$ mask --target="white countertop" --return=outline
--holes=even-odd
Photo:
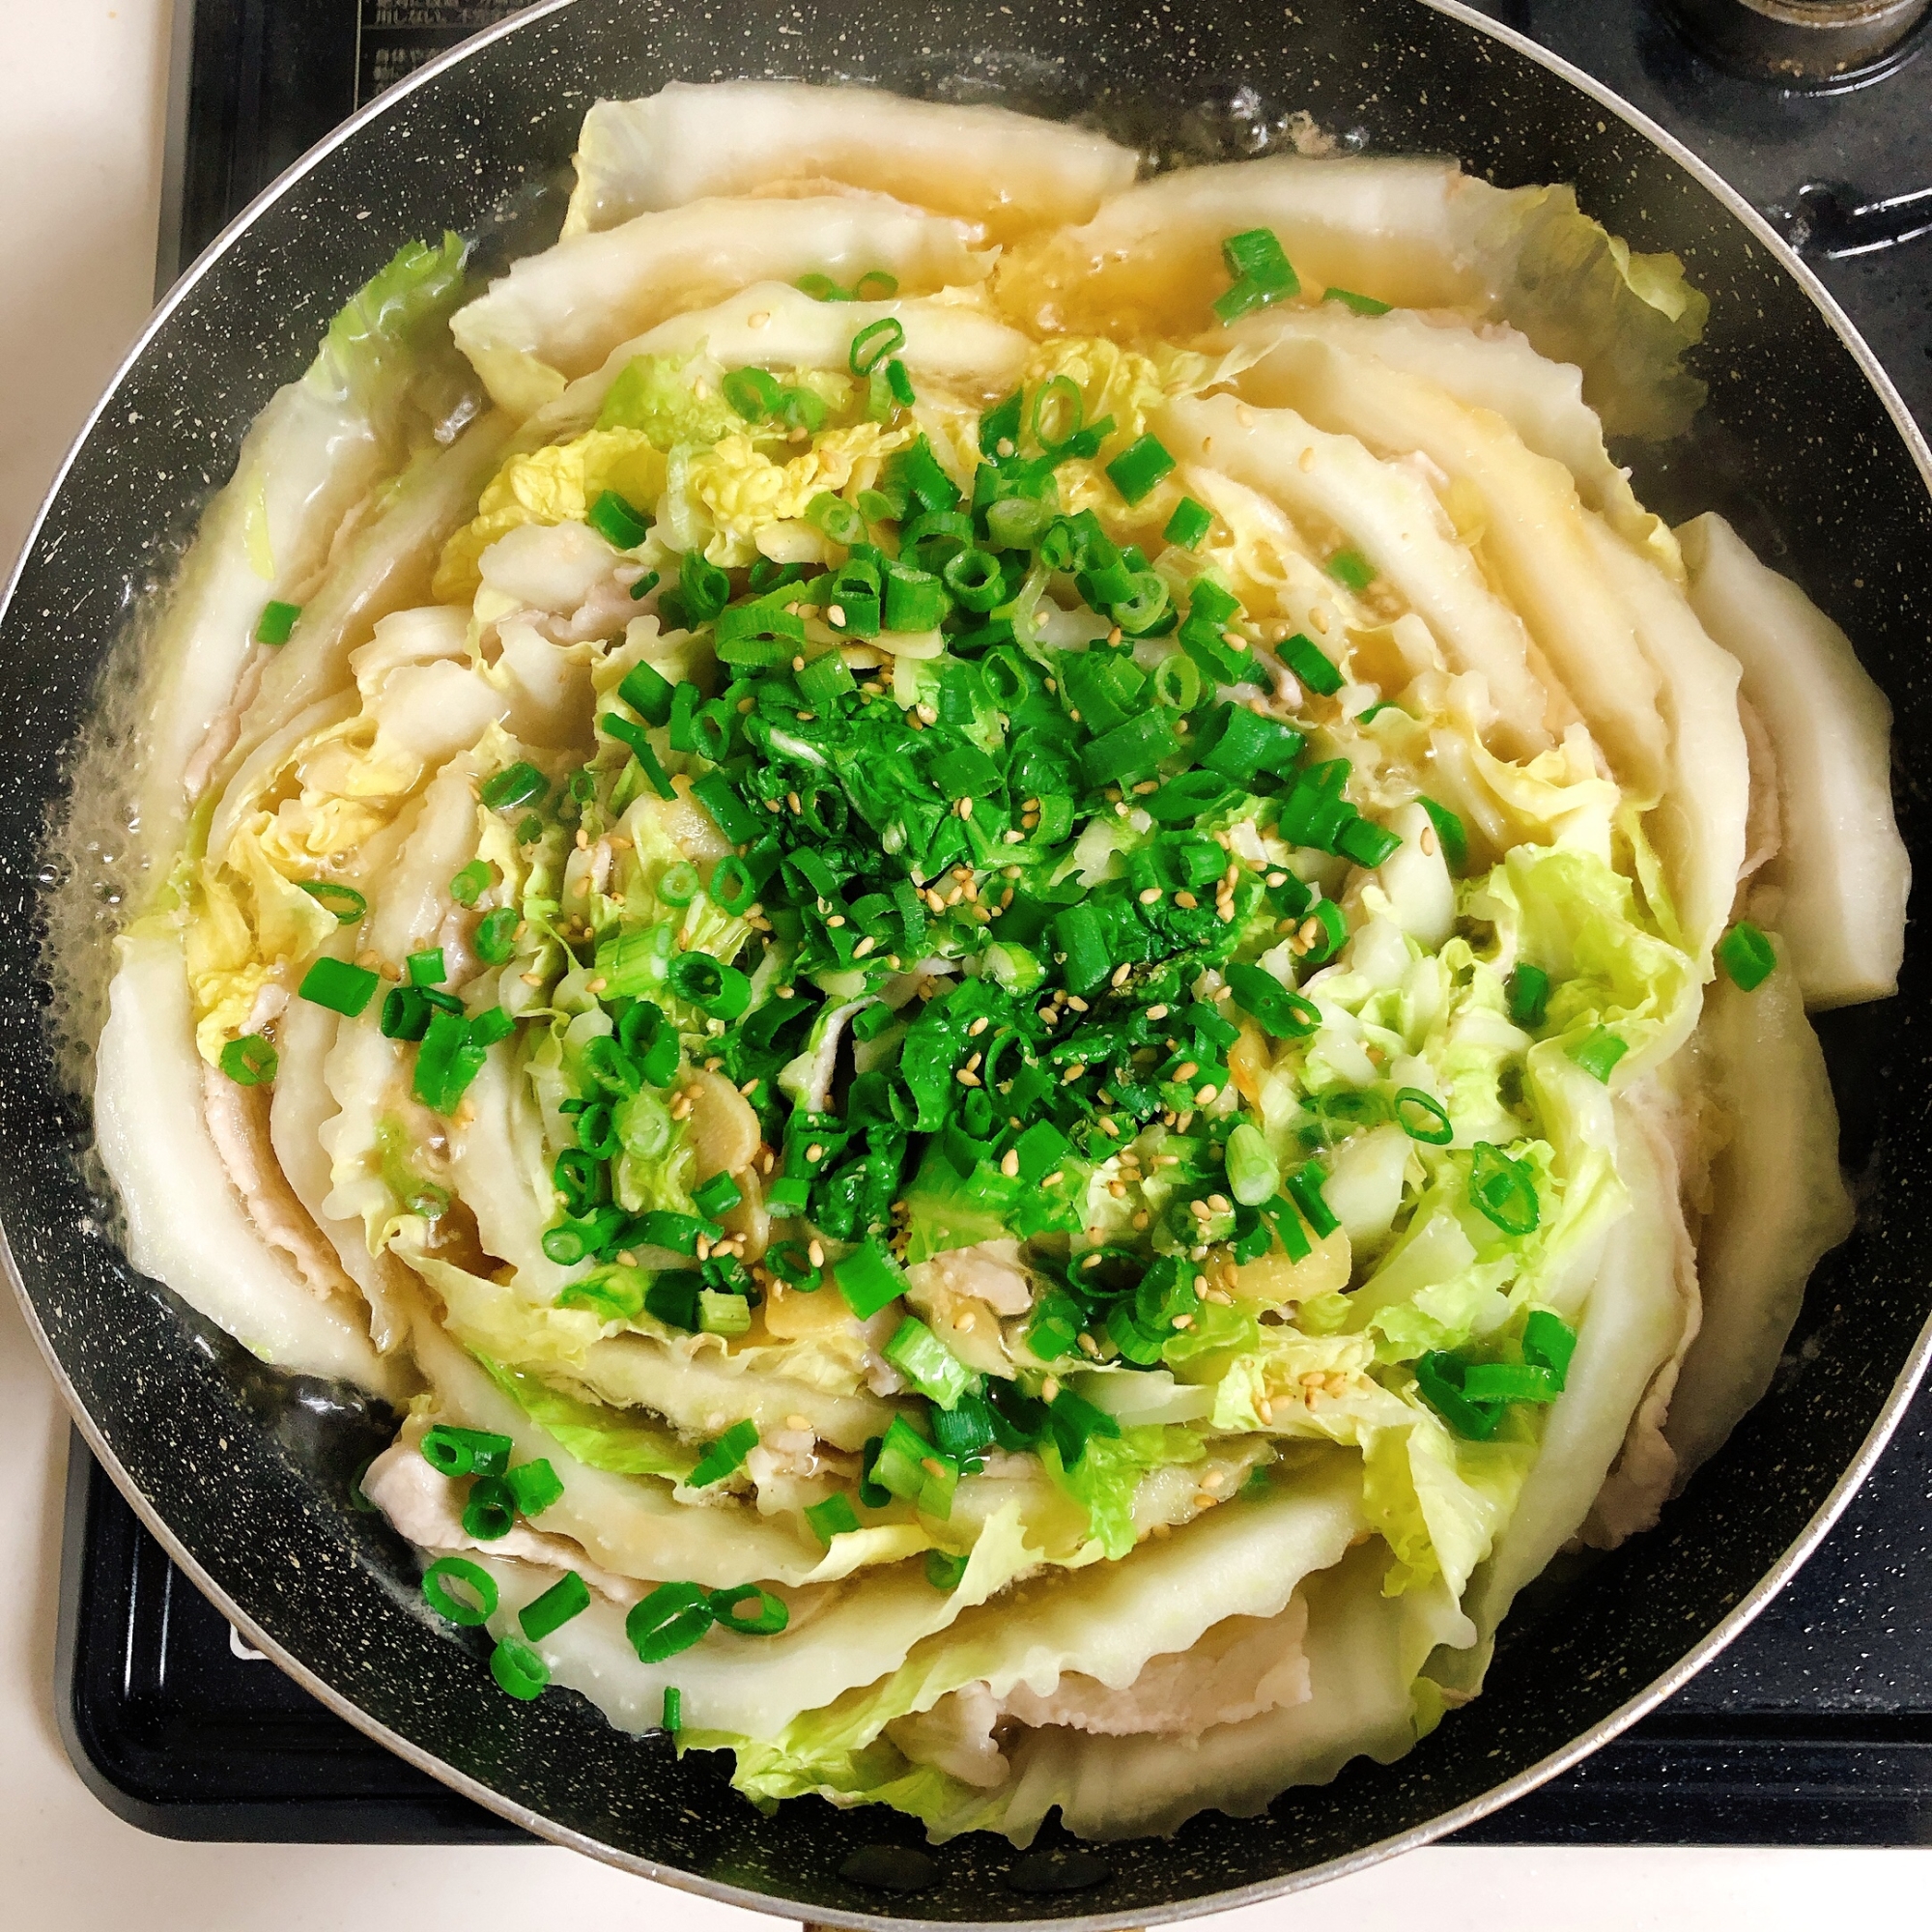
[[[13,1299],[0,1289],[0,1460],[14,1502],[0,1516],[0,1890],[11,1922],[99,1932],[137,1923],[143,1932],[337,1932],[345,1924],[462,1926],[468,1932],[597,1922],[606,1911],[664,1932],[754,1932],[759,1920],[550,1848],[436,1848],[185,1844],[148,1837],[104,1810],[71,1771],[54,1724],[53,1651],[66,1419]],[[157,209],[169,0],[0,0],[0,567],[9,564],[66,447],[148,309]],[[1231,1932],[1347,1922],[1352,1932],[1550,1932],[1778,1931],[1842,1923],[1918,1922],[1932,1880],[1932,1851],[1440,1849],[1425,1851],[1293,1901],[1250,1909],[1219,1921]]]

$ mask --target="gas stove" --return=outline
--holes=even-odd
[[[1932,1390],[1918,1398],[1875,1473],[1793,1584],[1722,1656],[1657,1713],[1563,1777],[1460,1835],[1464,1843],[1907,1845],[1932,1834]],[[113,1810],[152,1832],[185,1838],[478,1843],[529,1840],[362,1737],[253,1652],[169,1562],[74,1436],[65,1529],[57,1699],[66,1744],[81,1776]],[[1677,0],[1690,26],[1659,0],[1479,0],[1478,10],[1533,37],[1653,116],[1726,179],[1799,246],[1863,333],[1918,419],[1932,427],[1932,17],[1891,45],[1793,85],[1777,49],[1709,52],[1711,19],[1747,12],[1734,0]],[[181,12],[157,284],[163,289],[256,191],[354,108],[428,58],[527,0],[200,0]],[[1873,3],[1867,14],[1905,15],[1911,0]]]

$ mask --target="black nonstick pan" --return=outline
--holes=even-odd
[[[1925,1006],[1932,949],[1911,934],[1899,997],[1822,1022],[1862,1207],[1857,1234],[1819,1268],[1776,1387],[1653,1531],[1506,1628],[1487,1691],[1392,1769],[1357,1762],[1327,1788],[1292,1791],[1256,1820],[1200,1815],[1173,1838],[1085,1848],[1049,1831],[1028,1854],[980,1835],[928,1849],[913,1820],[799,1800],[765,1817],[732,1793],[717,1758],[622,1735],[568,1691],[526,1705],[497,1695],[474,1649],[415,1613],[415,1561],[381,1520],[350,1508],[352,1475],[393,1426],[365,1397],[270,1371],[125,1264],[88,1165],[89,1111],[58,1065],[41,946],[50,902],[90,911],[104,937],[120,917],[99,879],[47,860],[44,829],[111,650],[175,559],[255,412],[304,366],[332,311],[404,241],[454,227],[475,237],[485,268],[553,238],[579,118],[594,97],[646,94],[671,78],[845,78],[1093,120],[1169,157],[1228,158],[1263,150],[1301,109],[1352,148],[1448,152],[1498,183],[1575,182],[1585,208],[1642,250],[1675,249],[1713,302],[1697,367],[1712,395],[1690,436],[1621,450],[1646,501],[1674,520],[1715,507],[1844,626],[1897,711],[1899,823],[1917,864],[1928,864],[1919,747],[1932,737],[1932,697],[1921,669],[1932,634],[1932,453],[1829,298],[1749,210],[1665,136],[1582,76],[1457,6],[1383,0],[1237,10],[1195,0],[1087,7],[1078,0],[787,0],[784,6],[582,0],[534,9],[385,96],[267,192],[185,277],[126,365],[66,467],[0,617],[0,786],[9,831],[0,843],[0,1204],[15,1288],[93,1448],[173,1555],[248,1635],[342,1715],[454,1787],[545,1836],[722,1900],[828,1922],[1145,1924],[1276,1895],[1420,1843],[1507,1802],[1632,1722],[1737,1634],[1808,1552],[1878,1454],[1924,1362],[1932,1286],[1932,1017]]]

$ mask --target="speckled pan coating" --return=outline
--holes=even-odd
[[[6,1028],[0,1032],[0,1210],[31,1312],[117,1477],[210,1588],[355,1720],[535,1829],[660,1877],[742,1903],[817,1919],[1138,1923],[1269,1894],[1420,1835],[1596,1732],[1711,1637],[1786,1557],[1889,1411],[1928,1311],[1926,947],[1910,946],[1901,1002],[1827,1027],[1853,1154],[1866,1173],[1860,1233],[1817,1276],[1780,1385],[1654,1534],[1637,1540],[1505,1638],[1488,1693],[1394,1768],[1354,1765],[1327,1789],[1289,1793],[1262,1819],[1197,1818],[1175,1838],[1028,1861],[985,1836],[899,1860],[878,1849],[920,1842],[911,1821],[798,1802],[767,1819],[729,1793],[720,1760],[621,1736],[572,1693],[521,1706],[494,1691],[478,1645],[452,1638],[416,1609],[412,1562],[378,1520],[343,1508],[347,1481],[383,1424],[324,1385],[288,1386],[126,1268],[74,1166],[88,1116],[54,1088],[35,956],[41,824],[97,675],[133,599],[169,561],[257,410],[303,366],[330,312],[405,240],[455,225],[513,252],[554,233],[560,171],[587,102],[684,80],[789,73],[1077,113],[1130,134],[1242,87],[1387,152],[1447,149],[1497,182],[1575,181],[1586,207],[1640,248],[1675,248],[1714,301],[1710,338],[1697,359],[1713,397],[1693,441],[1634,454],[1643,497],[1673,519],[1715,505],[1844,624],[1896,705],[1902,746],[1932,739],[1921,663],[1932,625],[1932,503],[1911,450],[1851,352],[1775,254],[1643,133],[1516,47],[1411,0],[1330,0],[1303,9],[965,1],[909,10],[857,0],[781,7],[583,0],[536,14],[395,96],[259,209],[160,323],[79,447],[28,556],[0,630],[8,696],[0,774],[12,834],[0,846]],[[1900,821],[1922,867],[1926,810],[1916,764],[1900,773]],[[1236,153],[1240,114],[1196,114],[1192,150]]]

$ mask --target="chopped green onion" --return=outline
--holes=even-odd
[[[447,980],[448,975],[442,949],[435,948],[412,952],[406,956],[405,964],[409,986],[416,988],[440,986]]]
[[[692,795],[709,810],[727,838],[738,844],[748,844],[762,829],[731,782],[721,773],[712,773],[699,780],[691,787]]]
[[[1164,541],[1190,552],[1197,549],[1212,528],[1213,513],[1193,497],[1183,497],[1170,517],[1162,532]]]
[[[1609,1028],[1599,1026],[1580,1038],[1568,1044],[1566,1050],[1568,1057],[1585,1071],[1601,1082],[1607,1084],[1612,1070],[1629,1049],[1627,1041]]]
[[[1229,1137],[1226,1149],[1226,1168],[1230,1190],[1236,1202],[1256,1208],[1274,1198],[1281,1184],[1280,1167],[1263,1133],[1250,1122],[1239,1122]]]
[[[868,1239],[832,1265],[832,1276],[852,1312],[861,1321],[868,1319],[905,1292],[906,1279],[896,1263],[877,1240]]]
[[[1349,937],[1346,917],[1338,903],[1324,898],[1315,903],[1310,914],[1321,929],[1321,936],[1303,956],[1306,964],[1319,965],[1332,958]]]
[[[1467,837],[1463,821],[1457,813],[1427,796],[1418,799],[1436,833],[1446,864],[1452,872],[1462,871],[1467,861]]]
[[[1409,1138],[1430,1145],[1446,1146],[1454,1140],[1454,1129],[1447,1109],[1431,1094],[1412,1087],[1406,1087],[1398,1091],[1395,1101],[1396,1120]]]
[[[498,1587],[488,1572],[466,1558],[440,1557],[428,1566],[422,1579],[422,1594],[432,1610],[449,1622],[467,1628],[482,1627],[497,1609],[499,1599]],[[452,1593],[449,1586],[458,1585],[474,1597],[473,1603]]]
[[[693,1203],[706,1218],[716,1221],[742,1203],[744,1196],[730,1174],[720,1172],[691,1191]]]
[[[936,630],[947,615],[950,601],[940,579],[928,573],[895,566],[887,572],[884,584],[883,624],[889,632],[912,632]],[[945,567],[949,570],[961,559],[955,558]]]
[[[505,810],[530,804],[541,799],[548,789],[548,781],[537,768],[526,761],[518,761],[485,781],[480,790],[481,802],[490,810]]]
[[[585,523],[616,549],[626,551],[634,549],[644,541],[649,532],[649,519],[616,492],[608,489],[599,493],[585,514]]]
[[[479,923],[473,939],[473,946],[478,957],[487,965],[506,964],[514,956],[516,928],[520,922],[519,913],[512,907],[500,907],[487,914]]]
[[[445,1476],[504,1474],[514,1445],[510,1436],[445,1424],[433,1425],[422,1437],[419,1448],[424,1460]]]
[[[618,1041],[637,1065],[644,1084],[658,1088],[668,1086],[676,1074],[682,1051],[679,1036],[660,1008],[651,1002],[640,1000],[624,1013],[618,1025]]]
[[[562,1496],[564,1487],[549,1459],[538,1458],[511,1468],[503,1476],[519,1513],[526,1519],[542,1514]]]
[[[855,1533],[861,1526],[850,1496],[842,1492],[818,1503],[807,1506],[804,1513],[814,1533],[829,1547],[837,1535]]]
[[[1293,296],[1299,293],[1299,281],[1274,231],[1264,228],[1255,228],[1224,239],[1221,252],[1230,276],[1236,279],[1246,278],[1272,296]]]
[[[695,866],[688,861],[680,860],[666,869],[657,882],[656,895],[664,904],[675,908],[686,908],[702,889],[701,880]]]
[[[558,1581],[527,1604],[519,1614],[519,1622],[525,1636],[533,1641],[540,1641],[588,1607],[591,1600],[588,1587],[577,1572],[567,1572]]]
[[[956,1588],[966,1570],[968,1559],[965,1555],[930,1548],[925,1553],[923,1564],[926,1581],[935,1589],[949,1593]]]
[[[1391,304],[1371,297],[1338,287],[1331,286],[1326,289],[1322,298],[1324,301],[1337,301],[1359,315],[1376,316],[1390,312]]]
[[[1555,1378],[1559,1390],[1565,1386],[1568,1369],[1577,1344],[1577,1333],[1548,1309],[1533,1309],[1525,1319],[1521,1341],[1525,1360],[1550,1372]]]
[[[1329,658],[1306,635],[1294,634],[1278,646],[1278,655],[1302,685],[1321,696],[1332,696],[1342,688],[1344,680],[1341,672]]]
[[[1142,637],[1153,633],[1170,614],[1171,603],[1167,584],[1154,571],[1147,570],[1134,573],[1132,594],[1128,597],[1117,600],[1109,607],[1115,622],[1127,637]]]
[[[1222,970],[1236,1002],[1275,1038],[1297,1039],[1308,1037],[1318,1030],[1322,1020],[1319,1008],[1305,996],[1287,987],[1259,965],[1234,963]]]
[[[1491,1222],[1506,1234],[1519,1237],[1535,1230],[1539,1224],[1540,1208],[1534,1182],[1534,1172],[1527,1162],[1513,1159],[1492,1144],[1480,1142],[1474,1146],[1469,1189],[1471,1202]]]
[[[699,952],[675,954],[668,970],[668,980],[674,993],[709,1015],[728,1021],[738,1019],[750,1005],[751,983],[746,976],[735,968]]]
[[[1000,548],[1026,549],[1034,546],[1052,520],[1053,510],[1047,502],[1034,497],[1014,495],[987,504],[984,515],[989,539]]]
[[[281,646],[289,640],[302,607],[289,602],[271,600],[265,605],[254,631],[255,640],[265,645]]]
[[[749,1452],[758,1444],[759,1434],[755,1420],[746,1418],[733,1425],[709,1444],[686,1481],[690,1488],[701,1489],[723,1481],[740,1467]]]
[[[449,888],[452,898],[458,903],[467,906],[473,906],[482,894],[494,883],[494,868],[485,861],[478,859],[468,863],[452,877]],[[421,983],[440,983],[439,980]]]
[[[673,686],[653,667],[640,661],[629,670],[617,687],[617,695],[650,725],[663,726],[668,724],[673,701]]]
[[[1463,1392],[1472,1402],[1549,1404],[1561,1393],[1561,1384],[1548,1369],[1526,1364],[1468,1364],[1463,1372]]]
[[[1065,1136],[1050,1121],[1038,1121],[1027,1128],[1013,1145],[1019,1178],[1029,1185],[1035,1185],[1061,1166],[1072,1150]]]
[[[1503,1414],[1499,1406],[1479,1405],[1463,1393],[1463,1365],[1454,1356],[1439,1350],[1423,1355],[1413,1366],[1419,1392],[1457,1434],[1470,1440],[1488,1440],[1493,1434]]]
[[[1106,466],[1106,473],[1128,505],[1138,505],[1176,467],[1176,459],[1154,436],[1150,433],[1143,435],[1124,451]]]
[[[726,572],[707,559],[700,551],[686,552],[680,562],[678,589],[693,624],[700,624],[713,620],[723,611],[730,598],[730,582]]]
[[[349,962],[325,955],[312,962],[298,987],[298,997],[352,1018],[363,1012],[381,983],[379,974]]]
[[[551,1681],[550,1668],[531,1646],[514,1634],[507,1634],[498,1640],[491,1659],[492,1673],[498,1686],[509,1695],[521,1701],[530,1701],[540,1696]]]
[[[1085,405],[1079,386],[1069,376],[1056,375],[1041,384],[1036,392],[1030,422],[1034,439],[1045,453],[1052,456],[1067,448],[1081,430]],[[1057,435],[1053,433],[1056,427],[1064,433]]]
[[[941,575],[947,589],[963,608],[978,612],[990,611],[1005,596],[1003,572],[998,557],[982,550],[969,549],[950,558],[942,568]]]
[[[478,1541],[495,1541],[506,1535],[514,1525],[516,1513],[514,1496],[503,1477],[485,1475],[475,1479],[463,1512],[462,1524],[466,1533]]]
[[[707,1634],[715,1621],[703,1587],[690,1582],[669,1582],[660,1585],[632,1607],[626,1618],[626,1634],[641,1662],[656,1663],[692,1647]]]
[[[1182,652],[1177,652],[1157,662],[1151,675],[1150,686],[1151,695],[1157,703],[1184,713],[1191,711],[1201,702],[1204,687],[1201,671],[1191,657]]]
[[[863,541],[866,534],[865,520],[857,508],[834,492],[822,490],[807,504],[805,520],[836,543],[850,546]]]
[[[803,387],[786,387],[781,391],[777,412],[778,417],[790,429],[814,434],[823,426],[827,412],[827,405],[815,392]]]
[[[848,366],[855,377],[868,377],[874,368],[904,347],[906,338],[903,327],[896,318],[887,317],[875,321],[859,331],[853,338],[848,355]]]
[[[697,1295],[697,1332],[724,1336],[741,1335],[749,1332],[751,1324],[751,1307],[743,1295],[724,1290],[702,1289]]]
[[[418,1042],[427,1035],[433,1009],[422,988],[396,986],[386,994],[379,1016],[380,1031],[384,1037]]]
[[[894,1416],[867,1473],[868,1481],[924,1513],[944,1519],[950,1515],[958,1466],[914,1431],[902,1414]]]
[[[1088,784],[1097,787],[1129,780],[1139,780],[1154,772],[1161,760],[1176,750],[1173,726],[1163,707],[1155,707],[1083,746],[1080,754]]]
[[[980,417],[977,441],[980,452],[989,462],[1000,460],[999,444],[1004,441],[1016,446],[1020,437],[1024,396],[1022,389],[1015,392]]]
[[[739,1634],[752,1635],[770,1635],[781,1633],[788,1625],[788,1609],[783,1601],[754,1584],[745,1583],[735,1586],[712,1591],[707,1598],[707,1605],[717,1624]],[[741,1607],[749,1602],[755,1605],[748,1615]]]
[[[1769,976],[1776,967],[1776,953],[1769,939],[1756,925],[1747,921],[1740,921],[1727,931],[1715,949],[1717,960],[1726,976],[1741,991],[1754,991]]]
[[[484,1066],[486,1042],[476,1038],[471,1023],[460,1015],[439,1009],[431,1013],[429,1027],[418,1049],[412,1089],[423,1104],[446,1118],[454,1114],[469,1085]]]
[[[1345,825],[1336,840],[1337,853],[1365,867],[1376,867],[1386,862],[1403,845],[1400,836],[1367,818],[1358,816]]]
[[[667,1686],[664,1691],[662,1711],[662,1729],[674,1737],[682,1730],[681,1691],[676,1686]]]
[[[1506,986],[1509,1016],[1514,1024],[1526,1031],[1535,1031],[1544,1024],[1551,984],[1548,974],[1542,969],[1526,962],[1519,962],[1509,977]]]
[[[1288,1178],[1285,1188],[1319,1238],[1324,1238],[1338,1230],[1339,1222],[1327,1205],[1321,1191],[1321,1183],[1326,1177],[1319,1163],[1311,1161]]]
[[[781,387],[769,373],[761,369],[748,366],[731,371],[724,376],[720,385],[724,401],[745,421],[754,423],[767,419],[778,412]]]
[[[629,594],[633,601],[640,601],[649,595],[652,590],[656,589],[662,581],[662,574],[655,569],[646,572],[632,582]]]
[[[882,1352],[923,1396],[948,1411],[975,1385],[974,1374],[951,1352],[927,1325],[910,1315],[902,1321]]]
[[[1344,549],[1333,554],[1322,566],[1330,577],[1351,591],[1359,593],[1375,582],[1378,574],[1373,566],[1357,550]]]
[[[355,889],[336,882],[324,880],[305,880],[297,882],[300,890],[316,899],[326,910],[332,914],[340,925],[352,925],[359,922],[367,912],[367,899]]]
[[[227,1078],[241,1086],[251,1087],[273,1082],[278,1068],[278,1056],[274,1047],[259,1035],[245,1035],[229,1041],[223,1046],[219,1058],[219,1068]]]

